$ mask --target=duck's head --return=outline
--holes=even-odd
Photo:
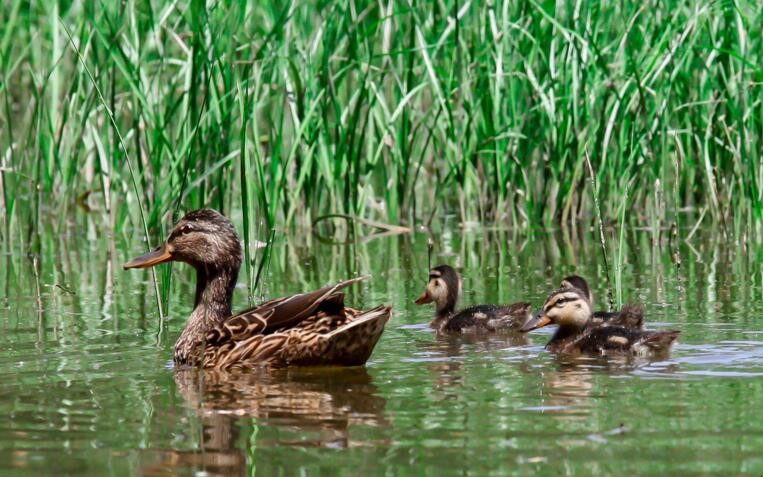
[[[591,290],[587,282],[583,277],[576,275],[572,275],[563,279],[560,285],[560,288],[575,288],[583,292],[588,298],[589,302],[593,303],[593,298]]]
[[[585,292],[576,287],[563,287],[550,294],[543,306],[532,319],[531,319],[522,327],[521,331],[526,332],[549,325],[555,324],[561,327],[581,329],[585,327],[592,314],[592,309],[590,300]]]
[[[164,262],[175,261],[185,262],[200,270],[225,270],[238,271],[242,261],[242,249],[240,240],[230,220],[218,212],[210,209],[201,209],[189,213],[180,220],[172,229],[166,241],[150,252],[134,259],[124,264],[124,269],[139,268],[147,268]]]
[[[439,316],[439,314],[452,312],[454,310],[462,289],[462,284],[460,276],[456,270],[447,265],[441,265],[431,269],[429,273],[429,280],[423,293],[415,302],[417,304],[424,304],[434,302]]]

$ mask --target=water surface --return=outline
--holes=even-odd
[[[759,251],[745,251],[701,233],[680,247],[681,265],[675,265],[670,248],[647,231],[629,232],[623,251],[620,299],[645,303],[650,327],[682,330],[681,340],[668,360],[652,362],[558,358],[543,351],[551,329],[529,335],[457,338],[438,336],[427,326],[433,309],[412,304],[425,284],[428,265],[426,235],[383,237],[350,245],[324,244],[310,236],[276,241],[262,294],[269,297],[305,290],[364,272],[374,277],[348,293],[348,303],[368,307],[384,302],[393,304],[396,312],[367,367],[350,369],[296,369],[235,375],[174,370],[170,352],[191,307],[194,275],[183,265],[174,265],[169,318],[160,321],[148,272],[122,271],[121,262],[142,251],[141,244],[92,233],[92,227],[44,239],[39,256],[7,255],[0,281],[4,291],[0,319],[0,475],[428,475],[606,475],[610,474],[761,475],[763,471],[763,417],[759,411],[763,386],[763,273]],[[565,274],[576,272],[590,279],[600,308],[607,305],[606,273],[595,235],[536,232],[532,237],[491,229],[463,230],[456,226],[436,235],[433,262],[457,265],[464,273],[464,304],[528,300],[538,307]],[[235,307],[247,305],[246,274],[242,274]]]

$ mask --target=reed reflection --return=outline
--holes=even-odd
[[[247,457],[244,451],[236,446],[239,439],[240,431],[237,425],[237,417],[221,414],[210,414],[201,416],[200,442],[197,450],[153,449],[146,451],[150,458],[150,462],[140,468],[140,475],[148,477],[155,477],[197,475],[203,475],[211,477],[221,477],[226,476],[237,477],[246,475],[247,465]]]

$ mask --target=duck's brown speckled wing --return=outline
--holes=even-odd
[[[365,278],[360,277],[340,282],[334,285],[324,287],[315,291],[270,300],[248,309],[242,311],[224,321],[220,326],[213,329],[208,333],[206,340],[208,344],[219,344],[230,340],[235,341],[242,341],[258,335],[267,335],[279,330],[286,330],[303,324],[302,322],[316,315],[319,308],[325,303],[333,311],[344,309],[343,300],[343,294],[337,291]]]
[[[276,365],[298,365],[302,366],[319,365],[331,365],[354,366],[365,364],[382,334],[391,314],[391,306],[380,306],[370,310],[364,311],[345,308],[346,319],[341,325],[330,330],[324,328],[303,332],[297,329],[289,331],[286,342],[275,353],[273,357]]]
[[[221,326],[211,331],[206,342],[216,342],[220,340],[231,339],[238,341],[259,334],[267,335],[277,330],[284,330],[299,325],[302,321],[315,314],[319,307],[342,310],[343,306],[343,295],[336,292],[368,277],[356,277],[312,292],[293,295],[268,301],[234,315],[223,322]]]
[[[344,294],[338,291],[366,277],[360,277],[340,282],[315,291],[269,301],[235,315],[207,333],[202,362],[204,366],[224,369],[234,367],[250,367],[260,365],[318,364],[364,364],[382,332],[390,313],[390,307],[381,307],[365,312],[344,307]],[[362,341],[354,346],[335,350],[337,332],[353,336]],[[369,317],[373,318],[373,326],[357,326],[356,322]],[[358,353],[357,347],[364,348]]]

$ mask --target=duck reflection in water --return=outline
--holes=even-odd
[[[198,449],[191,451],[167,450],[159,451],[159,460],[143,468],[142,475],[188,475],[189,470],[203,470],[208,475],[244,475],[248,466],[247,457],[258,447],[288,446],[341,448],[385,444],[377,442],[364,442],[353,437],[351,428],[367,426],[376,427],[389,425],[384,416],[386,400],[380,396],[366,367],[336,368],[320,368],[293,368],[242,373],[232,373],[208,370],[179,369],[174,372],[178,391],[188,407],[196,410],[201,419],[203,428]],[[255,426],[256,436],[245,440],[251,448],[242,447],[240,436],[251,425]]]
[[[586,365],[585,358],[556,357],[557,365],[555,369],[542,373],[542,380],[543,390],[541,402],[537,409],[559,421],[576,421],[588,419],[588,410],[591,405],[590,400],[594,388],[592,367]]]
[[[527,336],[513,333],[503,334],[466,334],[456,335],[436,332],[434,341],[422,343],[419,346],[426,361],[433,381],[434,388],[447,393],[442,398],[459,397],[458,391],[452,389],[463,385],[464,371],[463,362],[466,354],[475,353],[486,356],[496,356],[501,354],[504,349],[525,345],[529,342]],[[446,392],[450,390],[452,394]]]
[[[554,355],[555,369],[542,373],[543,386],[542,399],[536,409],[560,421],[578,421],[590,419],[591,399],[598,399],[596,380],[605,379],[606,375],[612,376],[629,375],[635,373],[649,373],[653,371],[646,366],[659,365],[659,368],[654,370],[655,374],[672,374],[679,371],[677,364],[651,361],[624,356],[616,357],[609,357],[574,355]]]

